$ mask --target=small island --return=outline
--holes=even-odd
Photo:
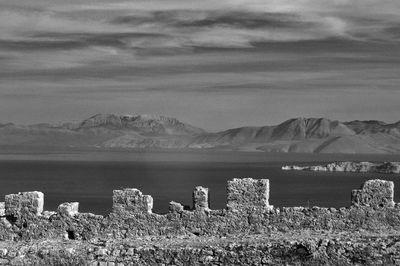
[[[335,162],[324,165],[305,166],[289,165],[282,166],[281,170],[290,170],[313,171],[338,172],[346,172],[367,173],[372,173],[395,174],[400,174],[400,162],[383,162],[379,163],[373,162],[352,162],[346,161],[344,162]]]

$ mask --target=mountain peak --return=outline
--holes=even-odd
[[[319,138],[331,136],[354,135],[355,132],[342,123],[338,121],[334,121],[324,118],[308,118],[300,117],[296,118],[290,119],[276,126],[272,134],[272,139],[283,139],[290,140],[312,138]]]
[[[127,114],[123,115],[109,114],[97,114],[80,123],[78,129],[98,128],[119,129],[125,129],[139,131],[140,133],[165,134],[179,134],[190,135],[204,133],[204,130],[201,129],[182,122],[175,118],[150,114],[135,115]]]
[[[376,120],[366,120],[362,121],[358,120],[353,121],[345,122],[344,124],[350,128],[352,128],[357,134],[376,133],[391,132],[389,131],[398,130],[399,125],[400,120],[398,123],[389,124],[385,122]]]
[[[81,147],[142,149],[163,148],[179,149],[184,148],[211,148],[228,150],[288,152],[345,153],[400,153],[400,130],[399,123],[390,124],[374,120],[343,122],[321,118],[313,118],[299,117],[290,119],[278,125],[255,127],[241,127],[213,133],[208,133],[201,129],[182,122],[175,118],[158,115],[146,114],[141,115],[133,114],[97,114],[77,123],[51,124],[45,123],[27,126],[8,124],[0,124],[0,145],[31,146]]]
[[[86,119],[79,124],[79,128],[88,128],[104,126],[103,127],[121,128],[122,124],[121,117],[113,114],[97,114],[93,116],[92,116],[87,119]]]

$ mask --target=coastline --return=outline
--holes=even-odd
[[[307,153],[258,152],[248,151],[232,151],[210,150],[176,150],[166,149],[150,150],[128,149],[107,149],[85,148],[63,148],[45,147],[41,148],[23,147],[17,148],[4,146],[0,146],[0,161],[20,160],[35,161],[116,161],[182,161],[186,162],[195,161],[224,162],[269,162],[273,161],[278,162],[295,162],[303,164],[318,163],[324,164],[333,161],[369,161],[376,162],[393,161],[398,160],[399,156],[394,154],[352,154],[330,153],[325,154]]]
[[[330,163],[323,165],[301,166],[295,165],[288,165],[282,166],[281,170],[288,171],[292,170],[299,171],[327,172],[342,172],[365,173],[370,173],[393,174],[400,174],[400,162],[359,162],[345,161],[343,162],[336,162]]]

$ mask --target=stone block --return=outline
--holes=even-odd
[[[184,209],[184,206],[182,204],[172,201],[169,204],[169,212],[172,213],[182,213]]]
[[[0,216],[5,216],[5,202],[0,202]]]
[[[123,190],[113,190],[113,211],[120,211],[137,212],[152,213],[153,203],[153,198],[148,195],[143,195],[141,191],[137,189],[128,188]]]
[[[394,184],[392,181],[388,181],[376,179],[377,180],[369,180],[364,183],[360,189],[356,190],[352,190],[351,197],[351,202],[353,206],[365,206],[374,208],[391,207],[395,207],[394,198]]]
[[[36,191],[32,192],[24,192],[16,194],[10,194],[5,196],[5,215],[9,216],[20,217],[26,216],[39,215],[43,212],[44,200],[44,194],[41,192]]]
[[[199,186],[198,186],[194,189],[193,194],[193,207],[195,210],[204,209],[209,209],[209,190],[210,189]]]
[[[273,207],[269,203],[269,179],[262,179],[258,180],[250,178],[240,179],[235,179],[228,181],[227,194],[227,205],[228,209],[233,210],[253,209],[257,208],[262,209],[269,209]]]
[[[61,216],[73,217],[74,216],[79,213],[79,203],[77,202],[72,202],[68,203],[63,203],[58,206],[57,211]]]
[[[43,217],[47,219],[48,219],[52,216],[57,214],[57,212],[53,211],[43,211],[42,216]]]

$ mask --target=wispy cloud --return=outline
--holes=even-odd
[[[2,0],[0,4],[0,95],[26,95],[26,99],[31,99],[31,86],[39,89],[35,95],[62,95],[66,100],[67,90],[71,91],[71,99],[76,100],[76,92],[80,91],[88,96],[101,91],[104,102],[107,94],[111,100],[115,94],[143,93],[140,98],[151,103],[157,102],[150,96],[162,92],[173,104],[176,97],[196,93],[233,95],[254,99],[251,95],[260,97],[261,92],[275,90],[272,94],[279,98],[291,92],[312,92],[315,97],[328,90],[344,95],[343,91],[370,86],[382,88],[392,92],[399,80],[400,36],[400,1],[396,0],[204,0],[114,0],[86,0],[76,1],[54,0]],[[208,110],[216,102],[209,95]],[[0,114],[3,103],[0,97]],[[148,99],[144,96],[148,90]]]
[[[397,17],[391,16],[395,10],[400,10],[399,4],[395,1],[386,0],[377,2],[372,0],[334,1],[301,0],[297,1],[279,0],[223,0],[218,2],[189,0],[145,1],[140,0],[132,1],[82,1],[78,4],[57,0],[37,0],[34,4],[23,1],[4,0],[0,5],[0,53],[19,52],[13,55],[16,61],[26,60],[24,65],[18,63],[2,65],[6,72],[12,71],[11,65],[18,71],[18,65],[26,69],[33,68],[36,72],[40,66],[54,65],[54,53],[61,51],[57,61],[67,61],[66,66],[72,66],[74,59],[79,67],[85,59],[87,65],[99,61],[92,58],[95,53],[100,59],[111,54],[115,57],[111,61],[124,61],[128,53],[137,57],[131,61],[131,66],[136,66],[138,57],[146,56],[173,55],[191,53],[200,48],[224,48],[251,49],[262,43],[279,42],[283,43],[303,41],[322,41],[333,38],[346,40],[397,42],[399,36],[396,30],[400,24]],[[31,54],[36,51],[42,53],[40,58]],[[45,56],[46,51],[50,56]]]

